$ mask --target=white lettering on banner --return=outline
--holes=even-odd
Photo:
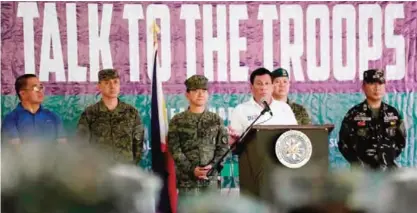
[[[227,81],[227,44],[226,35],[227,31],[226,26],[226,6],[220,4],[216,5],[217,27],[217,35],[215,38],[213,35],[213,18],[212,5],[207,5],[203,5],[203,36],[204,70],[204,74],[210,82],[215,80],[220,81]],[[213,67],[214,58],[213,53],[215,50],[217,53],[217,79],[214,79],[214,65]]]
[[[203,72],[210,81],[247,82],[249,65],[240,66],[240,56],[254,50],[248,50],[248,43],[253,42],[240,33],[240,26],[247,20],[259,20],[263,25],[263,54],[257,57],[263,57],[264,67],[274,70],[274,59],[279,60],[279,66],[286,68],[290,71],[290,77],[299,82],[310,81],[324,81],[330,79],[332,74],[337,81],[352,81],[358,76],[362,79],[362,73],[370,66],[385,69],[387,80],[400,80],[406,77],[406,45],[404,35],[394,32],[397,22],[405,18],[404,4],[392,4],[383,7],[379,4],[361,4],[356,7],[351,4],[337,4],[331,9],[325,4],[310,4],[304,13],[300,4],[283,4],[278,7],[272,4],[259,4],[258,13],[250,11],[247,4],[216,5],[214,13],[212,4],[201,5],[191,4],[182,5],[179,19],[184,20],[185,26],[182,30],[186,40],[184,45],[187,71],[187,77],[197,73],[197,53],[202,54]],[[44,3],[43,20],[40,24],[37,3],[18,3],[17,16],[22,18],[23,28],[25,73],[39,73],[41,81],[49,81],[50,73],[54,73],[56,81],[60,82],[64,81],[75,82],[97,81],[97,73],[100,68],[113,68],[112,51],[109,40],[113,17],[113,8],[112,4],[103,4],[102,14],[99,15],[98,4],[88,3],[88,18],[89,43],[88,48],[89,58],[89,75],[85,64],[80,65],[78,56],[83,44],[78,42],[78,31],[87,29],[77,29],[80,21],[76,18],[87,14],[77,14],[76,3],[66,3],[66,17],[62,18],[57,9],[55,3]],[[162,83],[171,79],[171,72],[181,68],[177,65],[171,70],[172,55],[171,48],[171,25],[181,20],[171,21],[170,7],[164,4],[151,4],[144,8],[139,4],[125,4],[122,18],[116,13],[114,17],[125,20],[129,38],[129,44],[130,82],[144,82],[149,79],[140,78],[141,72],[151,78],[154,58],[153,35],[150,28],[156,19],[161,29],[159,46],[161,61],[158,65]],[[34,26],[42,26],[42,36],[39,50],[35,48]],[[139,25],[146,22],[146,38],[139,38]],[[39,71],[35,65],[35,50],[40,52]],[[202,44],[196,42],[196,32],[202,31]],[[279,24],[279,37],[275,36],[278,32],[273,33],[274,24]],[[67,47],[62,47],[61,36],[66,37]],[[140,69],[145,60],[147,66],[146,71]],[[140,51],[146,51],[146,55],[140,59]],[[140,45],[141,39],[146,39],[146,45]],[[65,63],[68,64],[68,74],[65,73]],[[67,62],[64,61],[63,55],[67,55]],[[67,32],[59,31],[64,28]]]
[[[230,5],[229,7],[230,15],[229,13],[230,25],[230,36],[230,81],[237,81],[235,82],[243,81],[247,81],[248,77],[248,72],[249,68],[246,66],[240,66],[240,51],[247,51],[247,43],[246,38],[239,36],[239,20],[244,20],[248,19],[247,9],[247,5]],[[226,76],[228,74],[225,72]]]
[[[198,5],[189,4],[181,5],[181,9],[180,18],[185,20],[185,26],[186,48],[186,54],[187,74],[187,78],[192,76],[196,74],[197,70],[196,65],[197,62],[196,57],[196,20],[200,20],[201,19],[199,7]]]
[[[78,51],[77,30],[76,7],[76,3],[67,3],[66,6],[67,33],[67,43],[68,77],[68,81],[73,82],[87,82],[87,68],[85,67],[79,66],[78,61]]]
[[[336,80],[341,81],[346,81],[350,80],[355,79],[356,73],[356,29],[355,25],[356,21],[355,9],[353,5],[347,4],[341,4],[339,5],[335,5],[333,9],[332,18],[333,34],[332,32],[333,44],[333,66],[334,76]],[[343,49],[342,41],[343,33],[343,20],[345,21],[346,27],[345,31],[346,33],[345,39],[346,41],[345,45],[345,49]],[[343,56],[346,56],[345,64],[343,61]]]
[[[363,78],[363,72],[369,68],[369,60],[377,60],[381,58],[382,52],[382,17],[382,13],[380,5],[374,4],[360,4],[359,7],[359,51],[359,76],[361,81]],[[369,30],[369,20],[372,20],[372,45],[369,44],[369,39],[370,35]]]
[[[109,68],[113,68],[112,56],[111,55],[109,39],[110,31],[112,16],[112,12],[113,4],[104,4],[102,9],[100,29],[99,30],[98,18],[98,8],[97,4],[88,4],[89,32],[89,44],[90,70],[90,81],[94,82],[98,82],[98,72],[100,69],[100,54],[101,56],[102,68],[105,69]]]
[[[36,2],[32,2],[28,3],[19,2],[18,5],[17,16],[22,17],[23,21],[24,46],[24,58],[25,74],[35,74],[35,61],[34,38],[34,20],[32,19],[39,17],[38,7]]]
[[[40,62],[39,81],[49,81],[49,73],[55,73],[55,78],[57,82],[64,82],[66,81],[62,51],[61,39],[60,34],[55,3],[45,3],[44,12],[43,25],[42,36],[41,53]],[[52,50],[53,58],[50,58],[50,52],[52,46]]]
[[[398,35],[394,35],[394,25],[395,27],[394,21],[397,19],[404,19],[404,4],[388,4],[385,10],[385,44],[387,48],[391,48],[395,49],[395,56],[393,57],[395,60],[395,65],[387,65],[385,71],[386,69],[386,75],[387,79],[394,80],[402,80],[405,76],[406,65],[405,50],[405,41],[403,36]]]
[[[307,60],[307,65],[306,69],[309,79],[313,81],[324,81],[329,79],[330,73],[330,35],[329,33],[330,25],[328,17],[329,17],[329,10],[327,5],[317,5],[313,4],[308,6],[307,10],[306,21],[306,28],[307,34],[306,38]],[[317,29],[316,23],[317,19],[319,22],[319,42],[316,41],[316,33]],[[319,43],[319,46],[316,45]],[[319,57],[316,56],[319,54]]]
[[[126,4],[124,7],[123,18],[128,20],[129,36],[129,52],[130,74],[130,82],[136,82],[140,81],[140,68],[139,64],[140,64],[139,41],[139,26],[138,20],[144,18],[142,5],[136,4]]]
[[[154,42],[153,33],[150,29],[153,27],[154,20],[159,19],[160,21],[160,43],[158,51],[161,58],[161,64],[159,64],[159,60],[157,60],[158,72],[158,81],[164,82],[170,79],[171,75],[171,41],[170,12],[168,6],[164,4],[152,4],[147,7],[146,13],[147,47],[147,53],[148,75],[151,80],[153,71],[154,57]]]
[[[303,23],[304,17],[302,9],[300,5],[293,4],[291,5],[280,5],[280,21],[281,55],[281,67],[285,67],[288,71],[292,70],[294,73],[294,77],[296,81],[304,81],[304,77],[303,70],[301,62],[301,58],[303,54],[304,48],[304,42]],[[290,20],[293,20],[294,25],[292,35],[293,33],[294,41],[290,43]]]
[[[277,10],[275,5],[265,5],[261,4],[259,7],[258,14],[258,19],[263,21],[263,61],[264,67],[270,70],[274,70],[273,59],[274,54],[273,35],[273,20],[277,20],[278,18]]]

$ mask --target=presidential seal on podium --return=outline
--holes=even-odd
[[[277,140],[275,144],[275,152],[276,156],[281,163],[285,166],[292,169],[299,168],[305,165],[310,159],[312,155],[312,144],[310,140],[307,135],[300,131],[294,130],[290,130],[283,133]]]

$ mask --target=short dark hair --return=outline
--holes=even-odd
[[[253,71],[250,76],[250,81],[253,86],[256,75],[257,76],[261,76],[266,74],[270,76],[271,78],[271,82],[272,80],[272,76],[271,72],[267,69],[263,67],[259,68]]]
[[[197,90],[195,89],[186,89],[187,94],[188,93],[194,90]],[[202,90],[206,90],[208,89],[204,89]]]
[[[21,98],[19,92],[25,87],[27,86],[27,79],[32,78],[36,78],[38,77],[34,74],[25,74],[20,76],[16,79],[15,84],[15,88],[16,94],[18,95],[19,101]]]

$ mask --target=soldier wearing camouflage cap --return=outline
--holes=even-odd
[[[296,117],[297,121],[299,125],[304,125],[311,124],[311,120],[308,112],[305,107],[290,100],[288,97],[290,85],[289,76],[287,70],[286,70],[282,68],[278,68],[272,72],[272,75],[274,87],[273,96],[275,100],[283,101],[285,102],[290,106],[294,113]]]
[[[366,100],[350,109],[347,113],[342,122],[339,134],[339,139],[338,146],[340,151],[346,160],[352,165],[360,165],[367,168],[384,170],[397,167],[395,160],[402,152],[406,144],[406,134],[403,119],[400,113],[392,106],[382,101],[385,94],[385,79],[383,70],[375,69],[371,69],[364,72],[363,77],[363,83],[362,88],[366,96]]]
[[[185,111],[175,115],[169,123],[168,140],[168,147],[173,157],[176,167],[177,186],[179,191],[179,196],[182,197],[197,195],[204,191],[217,190],[219,186],[217,182],[218,172],[213,172],[211,176],[206,175],[213,166],[228,150],[228,135],[227,130],[224,126],[224,121],[220,116],[207,110],[206,106],[208,98],[208,81],[206,77],[199,75],[195,75],[185,80],[186,90],[186,97],[189,103],[189,108]]]
[[[144,128],[138,110],[134,107],[122,101],[118,98],[120,91],[120,80],[117,70],[111,69],[106,69],[99,71],[98,76],[99,81],[97,86],[102,96],[101,100],[98,103],[88,106],[81,116],[78,123],[77,132],[79,139],[96,145],[109,153],[109,157],[117,162],[130,163],[137,164],[141,159],[143,147],[144,133]]]

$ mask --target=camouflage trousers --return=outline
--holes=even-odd
[[[207,186],[193,187],[181,188],[180,186],[178,189],[178,194],[180,198],[184,198],[198,196],[203,194],[207,192],[217,192],[217,190],[220,194],[220,186],[217,180],[212,180]]]
[[[185,210],[188,209],[190,205],[195,205],[195,203],[197,203],[201,202],[200,196],[204,196],[207,193],[214,193],[218,192],[219,196],[220,194],[220,187],[218,184],[218,182],[213,180],[212,182],[211,180],[207,186],[184,187],[178,187],[178,204],[177,202],[178,208],[178,212],[184,211],[188,212]]]

